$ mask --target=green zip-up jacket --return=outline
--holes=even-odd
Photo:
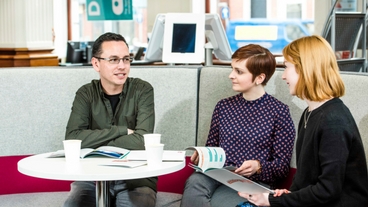
[[[115,146],[133,150],[144,150],[144,145],[143,134],[149,133],[153,133],[155,116],[154,105],[154,92],[153,88],[149,83],[138,78],[128,78],[124,84],[123,91],[119,97],[120,100],[114,114],[109,100],[104,97],[104,93],[101,85],[100,80],[94,80],[90,83],[85,85],[78,89],[73,103],[69,120],[67,124],[65,139],[77,139],[82,140],[82,148],[96,148],[100,146]],[[138,187],[147,186],[156,191],[156,187],[157,177],[151,178],[131,180],[125,181],[131,189]],[[134,130],[133,134],[127,135],[128,128]]]

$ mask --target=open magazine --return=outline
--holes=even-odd
[[[237,167],[231,166],[223,167],[226,159],[226,155],[224,151],[221,147],[188,147],[187,150],[193,150],[197,151],[199,159],[198,165],[194,165],[190,163],[189,166],[193,168],[198,172],[200,172],[206,175],[239,192],[245,192],[250,194],[265,193],[273,193],[273,190],[270,189],[253,181],[233,172]]]
[[[166,150],[164,150],[162,158],[163,163],[164,162],[181,162],[185,161],[185,151]],[[147,161],[146,151],[144,150],[131,150],[130,153],[123,159],[126,159],[130,161]]]
[[[96,149],[88,148],[82,148],[80,154],[80,156],[82,159],[90,156],[103,156],[119,159],[125,158],[124,157],[129,154],[130,150],[129,150],[122,148],[111,146],[101,146]],[[49,158],[60,157],[65,157],[65,153],[64,150],[59,150],[55,152],[53,152],[48,156]]]

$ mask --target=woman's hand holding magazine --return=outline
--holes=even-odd
[[[190,160],[194,162],[187,165],[198,171],[232,188],[237,191],[251,194],[260,193],[273,193],[272,190],[242,176],[235,173],[234,172],[237,167],[231,166],[224,167],[226,155],[223,149],[219,147],[189,147],[190,150],[195,150],[195,152],[192,156]],[[198,163],[197,165],[194,163]]]
[[[194,151],[193,156],[192,154],[190,161],[191,159],[191,161],[194,165],[198,165],[199,159],[199,157],[197,151]]]

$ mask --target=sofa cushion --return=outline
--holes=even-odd
[[[47,193],[24,193],[18,194],[0,195],[0,202],[2,207],[55,207],[61,207],[66,198],[68,194],[68,192],[49,192]]]
[[[1,207],[53,207],[62,206],[64,202],[68,195],[68,192],[49,192],[47,193],[24,193],[20,194],[0,195],[0,201]],[[158,192],[157,197],[156,203],[156,207],[179,207],[182,195],[174,193]]]

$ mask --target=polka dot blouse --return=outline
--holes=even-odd
[[[253,174],[250,179],[263,182],[272,186],[275,179],[283,178],[287,176],[289,169],[295,136],[295,128],[289,110],[288,106],[266,93],[257,100],[249,101],[245,100],[240,92],[240,94],[224,99],[218,102],[213,112],[210,130],[206,146],[220,146],[226,151],[226,166],[232,165],[240,167],[245,160],[259,160],[262,167],[261,175]]]

